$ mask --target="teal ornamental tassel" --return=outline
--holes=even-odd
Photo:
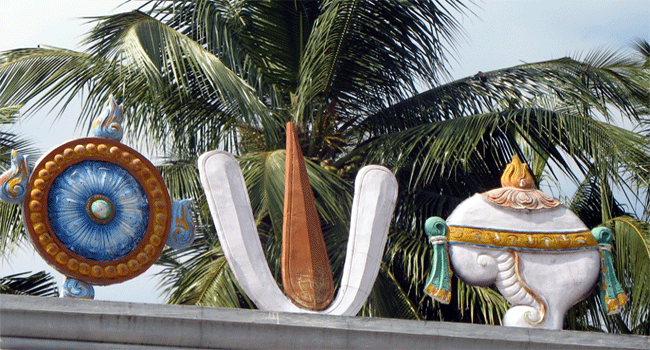
[[[599,247],[601,258],[601,268],[600,291],[601,302],[604,309],[611,315],[619,313],[629,297],[624,292],[616,277],[613,264],[611,249],[611,244],[613,236],[612,231],[605,227],[597,227],[592,230],[592,234],[599,243]]]
[[[431,271],[424,289],[424,292],[441,303],[445,304],[449,304],[451,300],[451,272],[447,249],[447,237],[448,227],[443,219],[436,217],[431,217],[425,221],[425,231],[433,247],[433,258]]]

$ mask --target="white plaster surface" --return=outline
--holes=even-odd
[[[551,209],[525,210],[510,209],[491,203],[481,195],[477,193],[459,204],[446,221],[449,226],[460,226],[502,230],[529,232],[576,232],[588,230],[577,216],[563,205]]]
[[[221,151],[213,151],[202,154],[198,161],[201,181],[207,196],[208,202],[224,253],[236,278],[251,300],[262,310],[307,313],[315,313],[298,307],[290,301],[279,288],[268,267],[259,238],[243,176],[236,160],[231,154]],[[368,166],[360,169],[355,182],[355,191],[351,216],[350,234],[341,285],[336,297],[328,309],[316,313],[337,315],[355,315],[360,309],[370,293],[378,272],[397,195],[397,182],[393,174],[386,168],[379,166]]]
[[[454,271],[462,280],[471,285],[485,286],[495,283],[500,292],[513,306],[504,317],[503,322],[505,326],[534,327],[561,330],[564,316],[569,308],[583,299],[592,291],[598,281],[600,270],[600,254],[597,248],[576,251],[532,252],[519,251],[519,271],[523,284],[514,277],[514,271],[508,271],[514,267],[501,262],[509,258],[514,259],[514,253],[505,248],[501,249],[457,244],[450,244],[449,251],[452,266]],[[532,324],[524,319],[526,312],[532,312],[526,308],[517,308],[517,306],[529,306],[541,313],[540,306],[526,290],[524,286],[540,298],[546,309],[543,322],[536,324]]]
[[[484,286],[495,284],[501,293],[513,306],[504,315],[503,322],[505,326],[530,327],[561,330],[564,315],[569,308],[586,297],[596,285],[600,271],[600,254],[597,247],[578,250],[549,250],[545,251],[517,250],[510,248],[487,247],[453,242],[449,242],[449,252],[452,268],[459,278],[471,285]],[[509,208],[493,203],[480,194],[476,194],[460,204],[446,220],[448,225],[520,232],[569,233],[589,230],[576,215],[563,205],[554,208],[533,210]],[[516,254],[519,260],[517,265]]]

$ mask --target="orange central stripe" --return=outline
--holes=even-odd
[[[283,222],[282,263],[282,277],[285,293],[296,305],[312,310],[323,310],[329,306],[334,296],[334,284],[330,265],[311,186],[309,182],[303,157],[294,124],[290,122],[287,125],[287,136],[285,178],[285,188]]]

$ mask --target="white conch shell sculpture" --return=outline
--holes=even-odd
[[[513,305],[505,314],[502,321],[507,326],[561,329],[565,313],[568,309],[588,295],[596,285],[600,276],[601,298],[603,306],[610,314],[619,312],[627,299],[613,273],[611,262],[611,231],[603,227],[590,231],[576,215],[558,201],[533,188],[534,181],[526,166],[515,156],[502,177],[502,188],[475,195],[462,202],[445,221],[436,217],[428,218],[425,228],[433,245],[434,257],[431,274],[424,291],[439,302],[449,303],[451,299],[450,274],[450,263],[458,277],[470,285],[487,286],[494,283],[505,299]]]
[[[223,251],[237,280],[249,297],[261,310],[303,313],[313,313],[355,316],[366,300],[374,284],[382,258],[388,230],[397,197],[397,182],[393,174],[385,167],[372,165],[362,168],[356,177],[347,253],[340,288],[335,299],[325,310],[315,311],[301,308],[294,304],[279,288],[269,268],[260,242],[242,172],[233,155],[222,151],[211,151],[200,156],[198,163],[200,176]]]

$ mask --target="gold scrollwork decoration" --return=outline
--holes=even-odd
[[[598,243],[589,231],[569,232],[521,232],[457,226],[450,226],[448,239],[450,243],[456,242],[486,246],[516,248],[542,250],[563,250],[587,248],[598,246]]]

